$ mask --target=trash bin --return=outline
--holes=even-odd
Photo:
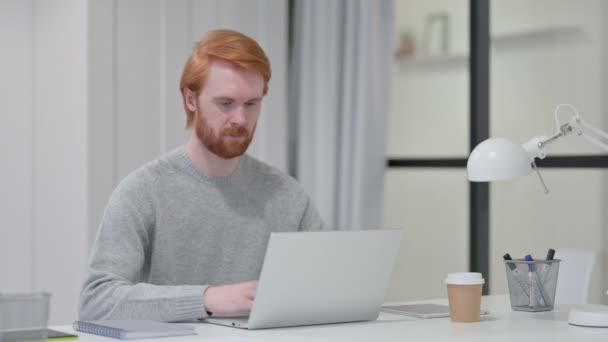
[[[47,337],[47,328],[49,313],[50,294],[43,292],[36,292],[32,293],[0,293],[0,342],[26,341],[30,342],[39,341],[46,341]]]

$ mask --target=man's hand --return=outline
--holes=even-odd
[[[204,293],[203,300],[206,310],[215,315],[232,314],[250,311],[254,300],[258,282],[257,280],[237,284],[217,286],[209,286]]]

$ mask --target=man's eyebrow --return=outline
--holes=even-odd
[[[229,97],[223,96],[213,97],[213,101],[233,101],[236,99]],[[244,102],[258,102],[262,100],[262,97],[257,97],[255,98],[248,99],[247,101]]]
[[[221,96],[217,97],[215,97],[214,96],[213,101],[233,101],[234,99],[229,97]]]

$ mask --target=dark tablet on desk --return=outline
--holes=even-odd
[[[388,313],[397,314],[421,318],[427,318],[450,317],[449,306],[446,305],[432,304],[425,303],[427,304],[417,304],[395,305],[382,305],[381,311]],[[488,313],[488,311],[482,309],[480,313],[483,315]]]

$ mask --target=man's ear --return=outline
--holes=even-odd
[[[186,87],[185,89],[184,87],[184,96],[186,105],[189,110],[193,112],[197,112],[197,97],[195,93],[190,89]]]

